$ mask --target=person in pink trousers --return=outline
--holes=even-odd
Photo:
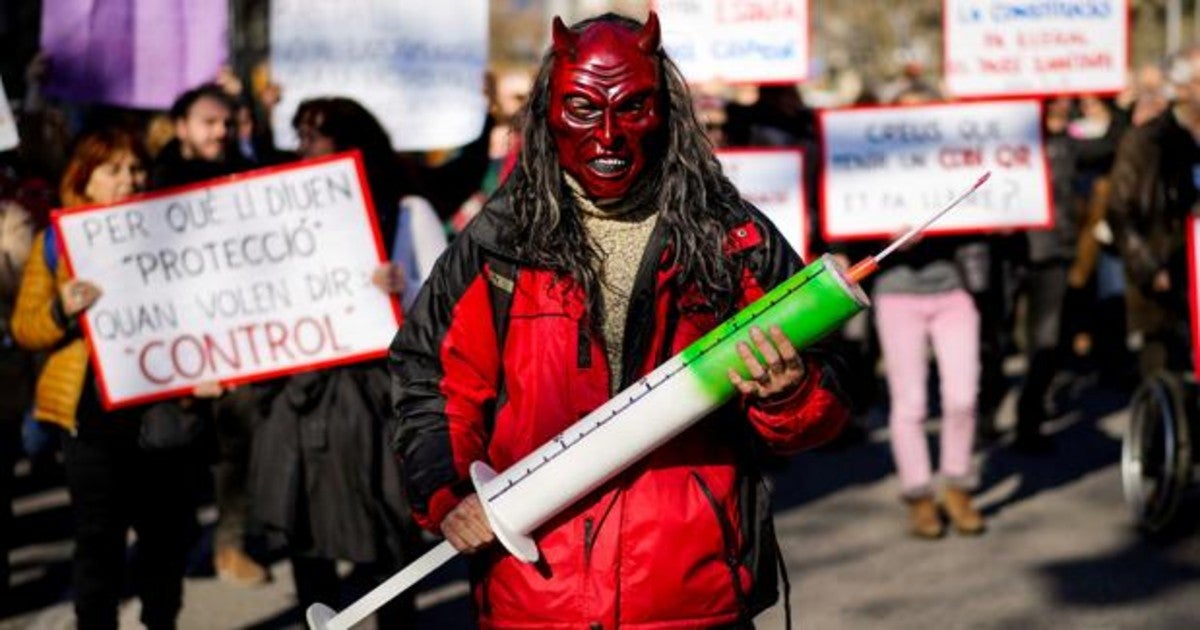
[[[984,530],[983,518],[971,504],[972,458],[980,368],[979,349],[979,315],[956,256],[960,242],[955,239],[928,239],[916,247],[900,253],[878,277],[874,287],[875,318],[883,357],[890,400],[889,422],[891,446],[905,502],[909,505],[909,524],[912,535],[923,538],[940,538],[945,531],[940,506],[958,533],[977,534]],[[935,500],[935,484],[924,423],[927,413],[928,349],[931,345],[938,369],[942,415],[938,473],[943,489],[941,506]]]

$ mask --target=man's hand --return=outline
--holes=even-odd
[[[219,68],[217,75],[214,77],[213,82],[220,86],[230,97],[236,98],[240,96],[244,89],[243,83],[231,66],[224,65]]]
[[[763,398],[789,393],[801,384],[805,376],[805,368],[799,354],[777,325],[770,328],[770,338],[757,326],[752,327],[750,333],[751,339],[766,362],[765,367],[759,360],[746,342],[738,342],[737,348],[751,380],[746,380],[734,369],[728,370],[728,376],[735,387],[744,395]]]
[[[441,530],[446,539],[461,553],[474,553],[491,544],[495,539],[477,494],[472,494],[464,499],[446,516],[441,525]]]

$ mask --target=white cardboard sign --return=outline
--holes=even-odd
[[[791,246],[803,259],[808,260],[808,228],[803,177],[803,152],[798,149],[723,149],[716,152],[725,173],[735,185],[743,197],[766,215],[783,235]]]
[[[1070,93],[1115,93],[1125,87],[1129,57],[1129,0],[1057,0],[1053,2],[1019,2],[1011,0],[944,0],[944,74],[948,94],[957,97],[1031,96]]]
[[[204,381],[244,382],[383,356],[400,322],[399,304],[370,284],[370,274],[385,258],[358,154],[340,155],[156,193],[118,204],[56,213],[54,220],[66,262],[75,277],[97,283],[104,294],[86,313],[83,322],[106,407],[114,408],[186,394]]]
[[[1200,376],[1200,334],[1200,291],[1198,287],[1200,283],[1200,242],[1200,221],[1194,216],[1189,216],[1187,225],[1188,279],[1188,298],[1193,365],[1193,373]]]
[[[3,84],[0,82],[0,151],[6,151],[19,145],[19,141],[17,127]]]
[[[986,171],[992,171],[991,180],[928,231],[932,234],[979,233],[1002,229],[1051,228],[1053,224],[1049,177],[1041,124],[1041,105],[1036,99],[991,102],[951,103],[896,107],[878,107],[823,111],[819,117],[823,139],[821,192],[822,228],[827,241],[888,237],[917,224],[963,192]]]
[[[484,0],[443,0],[439,2],[398,2],[394,0],[357,0],[353,2],[314,2],[310,0],[272,0],[270,5],[271,69],[273,79],[282,87],[282,99],[275,112],[276,144],[289,149],[297,144],[290,122],[299,104],[309,98],[335,96],[354,98],[382,122],[396,151],[415,151],[462,146],[477,138],[483,129],[487,105],[482,84],[488,56],[488,3]]]
[[[690,83],[718,80],[733,83],[797,83],[807,78],[809,66],[809,0],[781,0],[769,2],[750,2],[743,0],[656,0],[651,4],[660,17],[665,48]]]

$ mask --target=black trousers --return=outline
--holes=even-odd
[[[384,563],[357,564],[344,582],[337,575],[335,561],[331,559],[292,555],[291,560],[298,601],[303,611],[315,603],[322,603],[340,609],[352,603],[389,578],[399,567],[388,566]],[[413,627],[416,622],[414,596],[410,591],[382,606],[375,614],[378,628],[400,628]]]
[[[142,603],[141,622],[151,630],[174,628],[182,602],[182,587],[186,555],[196,533],[195,509],[197,488],[203,469],[199,453],[190,448],[145,451],[138,444],[137,422],[114,414],[95,413],[81,416],[78,434],[64,438],[65,469],[75,526],[75,545],[73,575],[75,609],[79,630],[116,630],[118,605],[124,590],[126,567],[126,535],[131,526],[138,535],[132,566],[133,586]]]
[[[1017,436],[1028,439],[1040,436],[1041,426],[1046,419],[1046,399],[1053,380],[1061,366],[1064,353],[1063,320],[1064,303],[1067,292],[1067,265],[1065,261],[1031,266],[1025,278],[1025,288],[1028,300],[1026,318],[1027,372],[1018,400]]]
[[[8,591],[10,572],[8,556],[14,537],[14,523],[12,507],[15,491],[14,467],[21,447],[20,419],[0,418],[0,612],[5,609],[4,603],[8,601]]]
[[[214,547],[218,549],[228,547],[243,549],[247,527],[249,504],[247,484],[253,427],[259,416],[258,404],[261,396],[259,388],[254,385],[247,385],[228,393],[213,403],[216,442],[217,446],[217,459],[212,468],[218,516],[214,534]]]

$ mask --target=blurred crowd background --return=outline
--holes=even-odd
[[[289,121],[274,115],[289,86],[274,81],[270,67],[269,0],[229,1],[229,65],[178,96],[168,111],[50,98],[41,90],[55,71],[55,60],[40,50],[43,2],[20,0],[0,4],[0,73],[19,132],[20,146],[0,154],[0,237],[8,265],[0,271],[4,326],[2,390],[5,505],[12,497],[14,463],[21,462],[21,475],[70,487],[76,543],[73,591],[81,627],[108,627],[121,588],[100,577],[122,569],[126,529],[137,528],[144,555],[160,559],[138,565],[144,624],[171,628],[180,605],[180,590],[162,585],[185,570],[182,554],[197,545],[196,505],[216,505],[219,517],[201,560],[189,560],[232,584],[251,587],[267,581],[267,557],[290,559],[299,603],[346,601],[388,575],[431,541],[408,524],[393,487],[368,500],[396,512],[383,523],[364,517],[369,538],[350,545],[320,523],[362,509],[318,493],[283,496],[273,482],[288,465],[350,469],[362,462],[308,460],[301,442],[294,462],[272,451],[299,421],[332,422],[347,407],[328,407],[332,389],[354,390],[360,424],[335,429],[375,441],[368,465],[386,467],[387,377],[377,364],[322,371],[231,391],[210,383],[185,400],[117,414],[100,409],[73,322],[102,289],[60,273],[45,231],[52,208],[119,201],[141,190],[174,186],[349,149],[361,150],[391,261],[377,270],[374,285],[409,304],[436,257],[499,187],[520,150],[516,127],[555,14],[572,21],[610,10],[643,18],[646,1],[497,0],[490,3],[486,123],[469,144],[396,153],[376,113],[329,87],[328,98],[307,99]],[[1017,232],[937,240],[901,256],[870,290],[879,298],[876,315],[859,317],[842,335],[843,348],[858,372],[850,391],[858,414],[839,445],[859,443],[886,414],[912,534],[932,538],[944,532],[930,517],[930,469],[922,421],[942,416],[941,473],[948,478],[973,477],[970,453],[997,445],[1052,458],[1057,447],[1045,426],[1097,387],[1129,395],[1145,375],[1166,367],[1182,374],[1191,367],[1181,254],[1178,205],[1196,199],[1192,171],[1162,174],[1137,168],[1151,159],[1200,165],[1195,144],[1179,140],[1200,118],[1200,51],[1187,43],[1200,36],[1200,2],[1173,0],[1130,1],[1131,55],[1127,88],[1116,94],[1073,94],[1044,98],[1044,119],[1057,225],[1052,232]],[[811,80],[796,85],[694,84],[695,106],[715,147],[798,147],[819,156],[818,110],[870,104],[920,104],[943,100],[941,0],[886,2],[811,1]],[[897,397],[925,378],[926,351],[899,342],[929,336],[942,377],[941,401]],[[165,415],[177,426],[203,425],[195,442],[149,445],[141,426]],[[816,212],[810,214],[810,251],[856,261],[875,245],[822,242]],[[805,161],[806,203],[816,209],[819,159]],[[1188,191],[1170,203],[1149,202],[1139,192],[1146,186]],[[1020,393],[1015,424],[997,420],[1002,400],[1014,389]],[[984,529],[977,512],[950,515],[964,534]],[[948,318],[921,320],[906,299],[914,294],[938,300],[918,306]],[[283,125],[297,134],[297,146],[276,146],[274,130]],[[389,613],[399,620],[412,616],[411,602],[400,602]],[[12,515],[0,522],[0,539],[11,545]],[[294,526],[296,505],[310,513],[303,528]],[[351,575],[334,571],[337,560],[354,562]],[[951,328],[970,342],[937,340]],[[1145,250],[1165,262],[1144,269]]]

